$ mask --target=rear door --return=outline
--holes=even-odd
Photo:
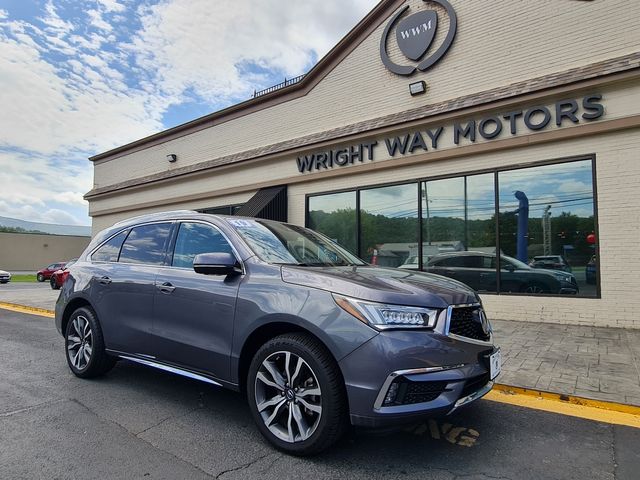
[[[153,333],[154,337],[154,347],[158,359],[174,364],[209,373],[222,380],[230,379],[230,357],[236,300],[239,286],[243,277],[239,275],[227,276],[198,274],[193,269],[193,260],[196,255],[202,253],[227,252],[236,255],[227,239],[218,228],[209,223],[196,221],[184,221],[179,224],[168,266],[160,268],[156,280]]]
[[[96,268],[92,287],[98,292],[92,296],[96,299],[95,305],[102,323],[106,343],[108,348],[128,353],[152,355],[151,336],[153,313],[153,299],[155,292],[155,279],[158,269],[165,263],[172,222],[162,222],[133,227],[129,232],[121,247],[117,261]]]

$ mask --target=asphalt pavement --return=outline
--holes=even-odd
[[[214,478],[234,479],[332,478],[367,479],[383,478],[476,479],[635,479],[640,468],[640,429],[603,423],[482,400],[449,417],[413,425],[396,432],[354,431],[328,452],[312,458],[292,458],[273,449],[260,437],[241,395],[206,384],[122,361],[105,377],[95,380],[79,380],[69,372],[64,358],[63,343],[50,318],[0,310],[0,479],[40,478]]]
[[[6,302],[46,309],[53,310],[60,291],[51,289],[49,281],[44,282],[12,282],[0,285],[0,302]]]

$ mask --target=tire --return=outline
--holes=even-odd
[[[316,454],[326,449],[340,439],[347,427],[348,413],[344,383],[337,364],[326,348],[310,335],[302,333],[292,333],[279,336],[270,340],[259,349],[252,360],[247,377],[247,396],[250,409],[258,428],[263,436],[278,449],[293,455],[304,456]],[[294,379],[289,386],[286,366],[287,356],[289,360],[289,375]],[[268,427],[267,421],[273,419]]]
[[[44,282],[45,279],[43,274],[39,273],[38,275],[37,273],[37,281],[40,282]]]
[[[103,335],[95,312],[89,307],[81,307],[74,311],[70,317],[66,327],[65,336],[65,355],[69,367],[74,375],[81,378],[93,378],[104,374],[113,368],[117,360],[108,355],[105,350]]]
[[[59,290],[60,288],[61,287],[57,286],[57,283],[54,277],[52,276],[50,279],[50,285],[53,290]]]

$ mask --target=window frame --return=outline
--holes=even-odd
[[[114,233],[102,242],[92,250],[86,255],[85,259],[91,263],[100,264],[113,264],[118,263],[122,246],[126,240],[130,232],[131,227],[127,227]],[[117,236],[126,232],[126,233],[118,251],[117,257],[115,261],[95,260],[92,258],[95,253],[107,243]]]
[[[484,295],[508,295],[512,296],[572,298],[590,300],[601,298],[602,286],[602,281],[600,265],[600,252],[599,215],[597,181],[597,162],[595,153],[589,153],[580,155],[517,163],[502,167],[496,167],[467,171],[456,173],[422,177],[408,181],[398,181],[348,188],[310,193],[305,194],[305,227],[309,228],[309,198],[332,194],[350,192],[356,192],[356,256],[361,259],[361,220],[360,191],[399,185],[417,184],[418,192],[418,259],[419,271],[423,271],[423,240],[422,195],[422,182],[464,177],[465,193],[465,200],[467,195],[467,177],[484,174],[492,174],[494,181],[494,209],[496,244],[496,292],[480,292]],[[500,211],[499,192],[499,173],[543,166],[578,162],[591,161],[594,231],[597,240],[594,252],[596,256],[596,296],[588,296],[544,293],[534,295],[518,292],[502,292],[500,282],[500,236],[499,215]],[[465,219],[467,213],[465,208]]]
[[[220,233],[230,246],[237,261],[240,266],[243,276],[246,272],[244,263],[236,247],[227,234],[217,225],[208,221],[197,219],[185,219],[175,221],[174,224],[167,247],[167,251],[164,268],[167,268],[194,271],[192,267],[181,267],[172,265],[175,252],[175,248],[180,227],[184,223],[196,223],[205,225],[211,227]]]

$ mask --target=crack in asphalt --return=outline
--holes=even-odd
[[[25,412],[45,406],[52,405],[70,400],[65,398],[60,398],[62,399],[51,400],[34,405],[18,409],[11,411],[0,413],[0,418],[10,417],[10,416],[18,414]]]
[[[104,417],[99,414],[79,400],[75,398],[69,400],[76,403],[100,419],[104,421],[115,425],[119,428],[123,430],[129,435],[145,443],[151,447],[168,455],[174,458],[178,461],[191,466],[208,477],[215,478],[212,474],[204,470],[200,467],[182,458],[167,450],[161,448],[153,444],[142,437],[140,437],[127,429],[118,423],[110,419]],[[168,420],[166,419],[162,421]]]
[[[275,455],[275,452],[270,452],[260,456],[249,462],[236,467],[225,470],[221,472],[214,477],[219,480],[225,474],[246,469],[252,466],[261,460],[271,455]]]

